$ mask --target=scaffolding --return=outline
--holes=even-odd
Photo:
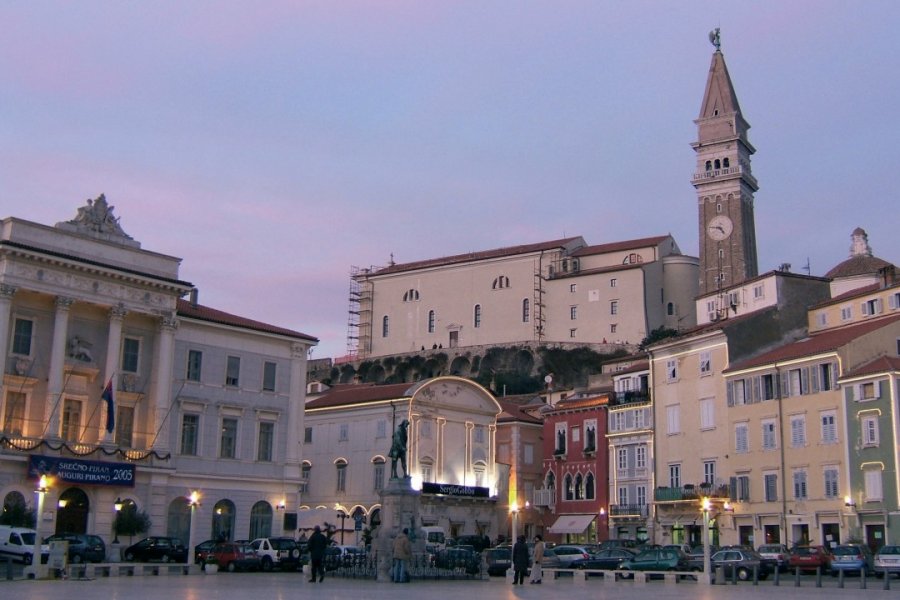
[[[376,271],[377,267],[362,268],[351,265],[350,274],[350,280],[346,354],[349,359],[362,358],[371,353],[372,335],[372,307],[373,285],[368,279],[368,275]]]

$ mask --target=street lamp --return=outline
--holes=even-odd
[[[341,545],[344,545],[344,523],[347,516],[344,510],[339,508],[336,517],[341,520]]]
[[[711,570],[709,530],[710,520],[709,515],[711,508],[711,501],[709,497],[703,497],[701,503],[701,509],[703,513],[703,559],[704,581],[707,585],[711,584]]]
[[[194,544],[193,546],[195,531],[195,513],[200,505],[200,494],[197,490],[193,490],[188,497],[188,501],[190,509],[190,513],[189,536],[186,562],[190,564],[191,559],[190,558],[194,552]]]
[[[119,544],[118,533],[118,526],[119,515],[124,505],[120,497],[117,497],[114,506],[115,515],[113,527],[114,531],[114,535],[113,544]]]
[[[40,528],[44,507],[45,496],[49,490],[50,486],[50,478],[46,475],[41,475],[39,481],[37,489],[35,491],[37,502],[37,510],[35,528],[35,538],[31,564],[31,571],[35,579],[40,579],[45,577],[46,573],[42,565],[42,537],[40,532]]]

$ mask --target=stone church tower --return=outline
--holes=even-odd
[[[752,174],[750,156],[756,152],[746,136],[750,126],[744,119],[720,49],[719,33],[717,28],[709,36],[715,47],[699,117],[695,122],[698,127],[698,140],[692,144],[697,156],[697,168],[692,181],[698,196],[700,279],[700,295],[706,294],[735,285],[758,274],[754,213],[754,194],[759,187]]]

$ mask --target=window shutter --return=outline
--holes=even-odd
[[[729,496],[731,501],[737,501],[737,477],[730,477],[729,482]]]
[[[869,315],[869,308],[867,303],[866,302],[862,302],[860,306],[862,316],[863,315]]]
[[[790,373],[781,373],[781,379],[782,397],[785,398],[790,397]]]
[[[727,395],[727,407],[734,407],[734,401],[733,382],[728,381],[726,385]]]
[[[752,394],[753,402],[756,403],[760,402],[761,396],[761,377],[757,376],[752,378]]]
[[[817,393],[820,389],[820,373],[823,365],[816,365],[811,367],[810,376],[810,393]]]
[[[884,387],[883,387],[886,382],[884,380],[875,382],[875,395],[876,399],[880,399],[880,398],[884,397]]]
[[[809,394],[809,367],[805,367],[800,370],[800,394],[802,395]]]
[[[837,362],[832,362],[830,365],[830,376],[832,388],[836,390],[840,388],[838,381],[839,372],[838,371],[838,366]]]

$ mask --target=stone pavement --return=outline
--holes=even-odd
[[[396,600],[400,598],[422,598],[423,594],[441,600],[472,600],[474,596],[492,600],[520,600],[541,599],[590,600],[653,596],[655,600],[798,600],[897,599],[900,592],[900,580],[894,578],[890,591],[882,590],[882,580],[871,580],[867,589],[861,590],[857,579],[847,580],[845,589],[838,589],[832,580],[823,588],[816,588],[813,581],[804,581],[801,588],[783,581],[778,588],[767,582],[754,586],[746,582],[736,585],[705,586],[690,582],[671,584],[655,581],[637,585],[632,582],[604,585],[600,579],[577,583],[568,577],[551,584],[514,586],[497,576],[488,581],[433,581],[415,580],[408,584],[377,583],[371,580],[327,578],[323,583],[308,583],[301,573],[220,573],[215,575],[182,575],[102,578],[91,580],[0,580],[0,598],[14,600],[223,600],[293,600],[306,597],[318,600]]]

